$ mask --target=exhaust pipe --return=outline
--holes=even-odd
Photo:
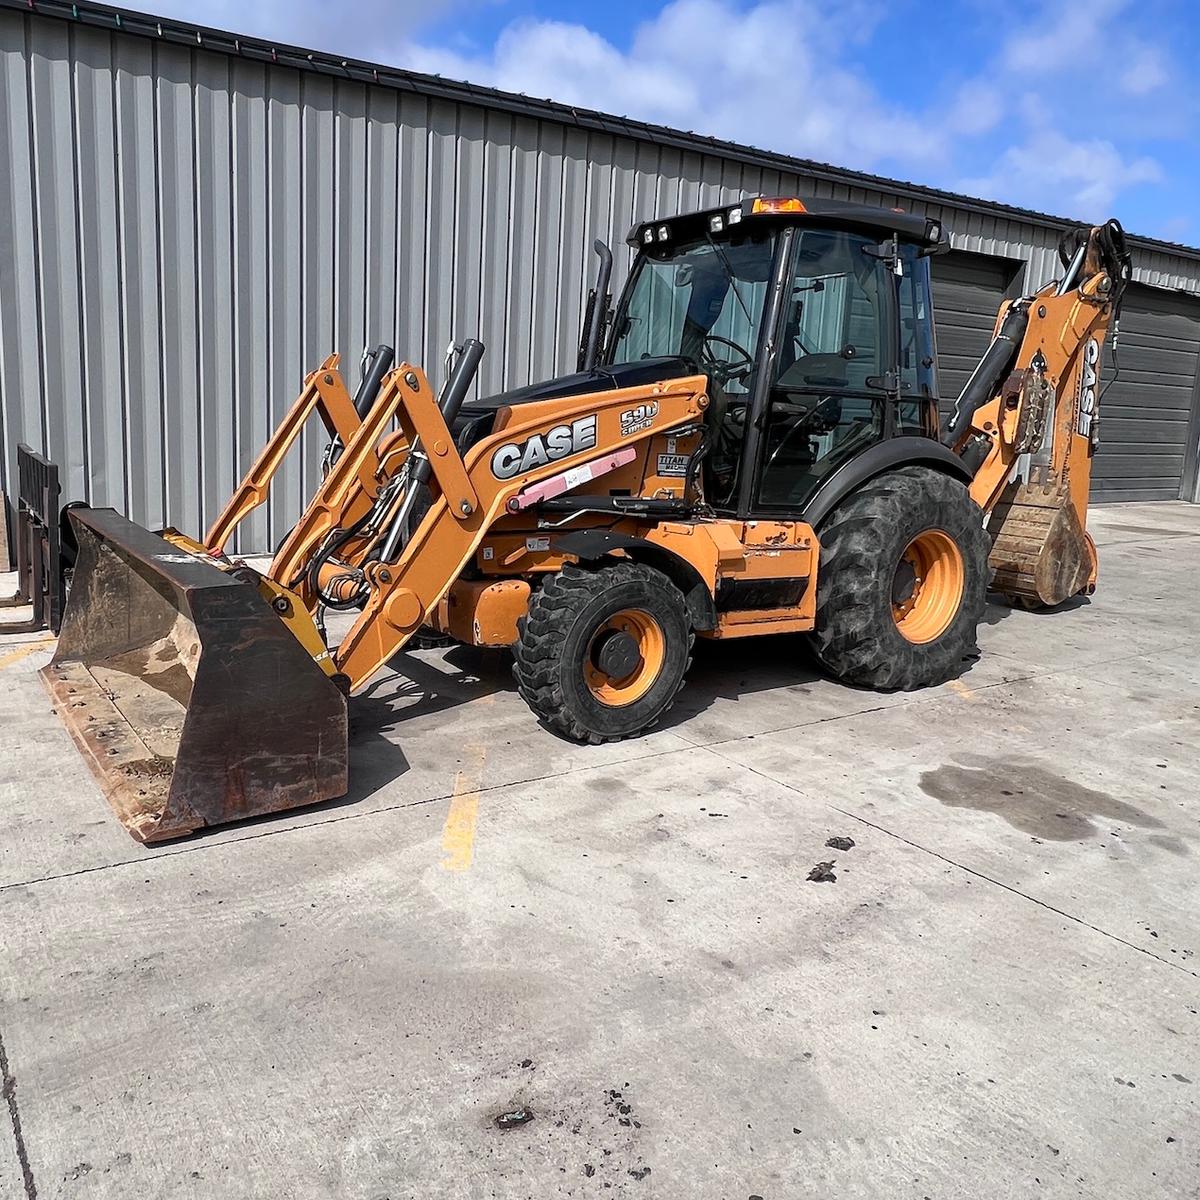
[[[580,372],[586,372],[594,369],[600,352],[609,301],[609,287],[613,263],[613,257],[610,248],[600,239],[595,239],[594,250],[601,260],[595,287],[589,294],[585,318],[585,335],[578,365]]]

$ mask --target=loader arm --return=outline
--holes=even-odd
[[[602,464],[626,449],[667,430],[696,422],[708,407],[707,377],[699,375],[638,387],[523,405],[498,412],[494,432],[460,457],[431,396],[417,393],[404,397],[402,420],[424,425],[423,444],[446,449],[429,456],[436,485],[433,502],[394,561],[374,560],[363,568],[368,590],[362,613],[334,653],[335,668],[348,678],[351,691],[359,688],[402,647],[427,619],[470,561],[494,523],[516,503],[520,494],[559,476],[585,478],[590,464]],[[571,451],[548,460],[529,448],[566,446],[570,437]],[[634,409],[653,413],[641,427],[631,430],[625,417]],[[463,480],[478,503],[463,511]]]
[[[330,437],[345,440],[361,425],[351,399],[337,370],[339,355],[333,354],[328,357],[320,368],[307,376],[301,393],[278,426],[205,536],[203,546],[208,553],[216,555],[223,553],[230,536],[247,515],[266,501],[271,482],[313,412],[318,413]]]
[[[1129,276],[1129,258],[1120,226],[1114,221],[1092,228],[1064,260],[1066,275],[1032,295],[1003,305],[997,317],[994,341],[962,393],[946,430],[946,440],[975,471],[969,493],[989,518],[995,588],[1026,605],[1052,605],[1095,587],[1097,556],[1086,526],[1092,459],[1098,444],[1099,373],[1104,340],[1119,311],[1120,300]]]

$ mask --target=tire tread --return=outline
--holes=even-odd
[[[592,601],[617,585],[639,583],[662,590],[686,614],[683,594],[665,574],[641,563],[612,560],[611,564],[592,570],[569,563],[549,576],[533,591],[526,614],[517,620],[518,638],[513,648],[513,674],[520,696],[546,725],[574,741],[597,745],[637,735],[641,729],[613,735],[591,728],[579,719],[561,682],[561,653],[573,624]],[[694,633],[688,622],[685,664],[673,693],[644,729],[656,724],[675,701],[691,661]]]

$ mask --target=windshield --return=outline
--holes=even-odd
[[[709,237],[676,244],[664,244],[644,252],[638,258],[617,323],[609,359],[613,364],[630,363],[647,357],[683,356],[713,375],[727,392],[744,394],[750,390],[761,320],[772,270],[776,232],[760,228],[755,232],[717,241]]]

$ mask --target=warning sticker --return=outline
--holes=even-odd
[[[550,542],[549,537],[527,537],[525,541],[525,547],[527,552],[544,552],[549,550]]]
[[[687,470],[688,456],[680,454],[659,454],[657,458],[657,475],[665,477],[685,477]]]

